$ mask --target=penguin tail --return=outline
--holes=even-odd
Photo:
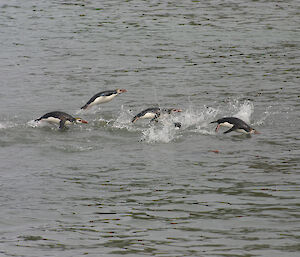
[[[218,121],[211,121],[213,122],[209,122],[212,123],[218,123]]]
[[[81,109],[86,110],[87,109],[89,105],[87,104],[85,104],[85,105],[81,107]]]

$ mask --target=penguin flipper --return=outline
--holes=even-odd
[[[160,117],[160,112],[159,112],[154,115],[156,116],[149,121],[152,122],[154,122],[152,121],[158,122],[158,118]]]
[[[154,118],[150,120],[150,123],[156,121],[154,122],[158,122],[158,120],[155,116]]]
[[[134,117],[131,121],[132,123],[136,122],[139,118],[138,116],[134,116]]]
[[[65,125],[66,119],[61,119],[59,125],[59,129],[64,129],[67,127]]]
[[[223,133],[225,134],[229,133],[237,129],[237,126],[233,126],[233,127]]]

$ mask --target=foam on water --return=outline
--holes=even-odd
[[[3,129],[8,128],[8,124],[4,123],[0,123],[0,129]]]
[[[28,126],[34,128],[50,127],[51,128],[58,128],[58,125],[49,123],[44,121],[39,121],[31,120],[26,123],[27,125]]]
[[[95,149],[93,148],[95,147],[89,146],[72,145],[54,145],[56,146],[52,146],[52,148],[60,151],[66,153],[70,153],[83,152],[87,152]]]
[[[17,126],[18,126],[18,124],[11,121],[1,121],[0,124],[0,129],[4,129],[2,130],[6,129],[13,128]]]

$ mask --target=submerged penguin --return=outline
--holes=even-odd
[[[85,105],[80,108],[82,109],[86,109],[92,107],[92,106],[108,102],[112,100],[113,98],[122,93],[127,92],[127,90],[125,89],[117,89],[115,90],[110,90],[101,92],[94,95]]]
[[[218,124],[215,130],[217,132],[221,125],[222,126],[228,127],[231,128],[223,133],[225,134],[229,133],[233,131],[234,131],[247,134],[258,134],[260,133],[256,130],[252,128],[242,120],[238,118],[234,117],[225,117],[223,118],[222,118],[212,122],[210,123],[218,123]]]
[[[162,109],[158,107],[153,107],[155,108],[150,108],[146,109],[134,116],[133,120],[132,118],[132,123],[136,122],[139,119],[151,119],[151,121],[158,121],[158,118],[162,115],[166,114],[170,114],[174,112],[180,112],[183,110],[172,108],[166,108]]]
[[[64,112],[58,111],[53,111],[55,112],[50,112],[35,120],[36,121],[45,121],[49,123],[54,123],[59,124],[59,128],[61,129],[65,129],[67,127],[64,125],[68,125],[74,123],[88,123],[88,122],[80,118],[75,118],[68,114]]]

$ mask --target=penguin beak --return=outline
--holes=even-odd
[[[255,129],[254,134],[262,134],[256,130]]]
[[[85,120],[83,120],[80,122],[87,124],[89,123]]]

